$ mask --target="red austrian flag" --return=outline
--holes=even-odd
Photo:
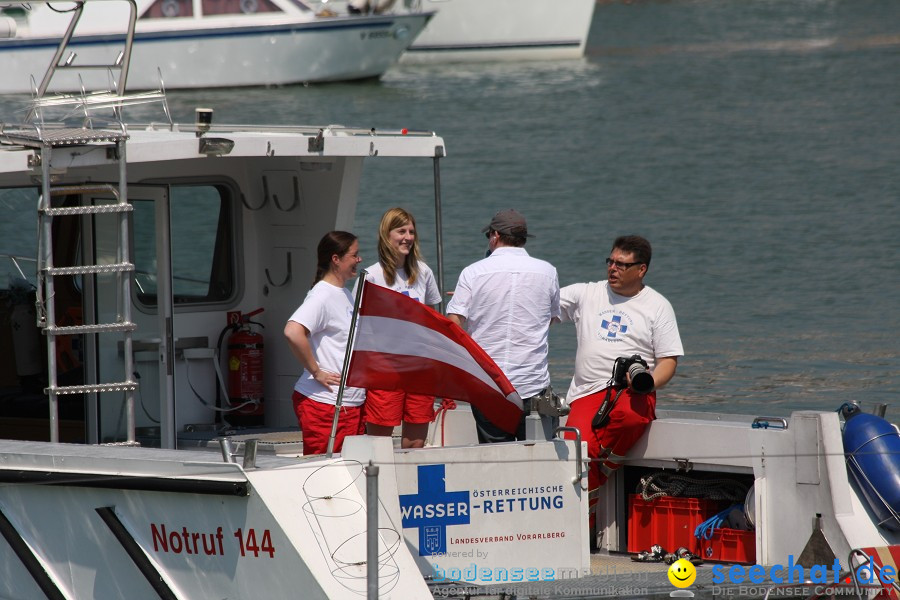
[[[450,320],[412,298],[366,281],[358,314],[356,334],[346,382],[347,386],[385,390],[404,390],[411,393],[427,394],[467,402],[475,406],[494,424],[505,431],[515,434],[523,411],[521,399],[503,372],[477,343],[463,330]]]

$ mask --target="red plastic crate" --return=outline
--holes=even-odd
[[[756,537],[754,531],[747,531],[722,528],[715,530],[710,539],[698,539],[696,554],[705,560],[744,564],[756,564]]]
[[[664,496],[647,502],[638,494],[631,494],[628,503],[628,535],[627,550],[632,553],[649,550],[652,545],[659,544],[668,552],[673,552],[681,546],[690,549],[696,547],[697,539],[694,534],[696,527],[718,512],[719,502],[696,498]]]

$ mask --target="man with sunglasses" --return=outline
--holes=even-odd
[[[548,360],[550,322],[560,316],[560,294],[557,271],[550,263],[530,256],[524,246],[529,235],[525,218],[515,210],[504,210],[495,214],[489,225],[482,230],[488,241],[488,256],[464,269],[460,275],[454,294],[447,308],[447,316],[466,330],[503,371],[522,399],[527,414],[541,398],[551,397]],[[525,414],[521,420],[516,435],[508,434],[488,421],[475,406],[471,406],[480,443],[525,440]],[[548,420],[545,429],[553,426]]]
[[[624,456],[655,418],[656,390],[667,384],[675,374],[678,357],[684,354],[673,307],[661,294],[644,284],[652,255],[650,242],[637,235],[617,237],[607,260],[607,281],[568,285],[561,290],[561,320],[575,322],[577,339],[575,371],[567,396],[571,411],[565,424],[578,428],[588,445],[588,454],[592,460],[589,472],[590,504],[596,504],[597,490],[621,464]],[[638,394],[631,386],[631,376],[626,376],[627,386],[616,385],[611,375],[617,358],[628,359],[637,354],[646,362],[653,379],[653,391]]]

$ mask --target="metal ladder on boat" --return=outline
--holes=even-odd
[[[136,0],[119,0],[129,5],[129,16],[122,50],[112,64],[78,64],[74,52],[61,62],[80,20],[84,7],[84,0],[76,0],[69,24],[40,84],[34,86],[34,95],[24,125],[0,125],[0,143],[34,149],[28,165],[41,171],[41,191],[38,207],[39,244],[37,260],[38,285],[36,302],[38,325],[47,337],[49,414],[51,442],[59,442],[59,396],[76,394],[124,393],[126,428],[125,444],[136,445],[134,393],[138,386],[135,380],[132,334],[136,327],[132,320],[132,282],[134,266],[130,259],[129,214],[133,209],[127,195],[126,143],[128,136],[121,109],[127,105],[161,102],[171,127],[172,121],[161,80],[159,90],[127,95],[125,89],[133,42],[137,11]],[[98,348],[100,335],[109,332],[121,333],[124,376],[120,381],[79,385],[59,385],[57,370],[57,343],[59,337],[73,335],[93,336]],[[53,221],[61,217],[93,217],[103,214],[117,214],[118,236],[117,255],[113,263],[54,266]],[[110,322],[60,326],[56,319],[54,278],[64,276],[96,276],[114,274],[116,278],[116,317]],[[108,159],[115,161],[118,167],[118,183],[112,184],[53,185],[52,160],[54,150],[74,147],[106,150]],[[94,71],[107,70],[113,83],[110,90],[86,91],[82,80],[81,93],[63,94],[48,93],[54,76],[61,70]],[[112,197],[115,202],[64,207],[54,206],[53,199],[74,194],[99,194]],[[81,128],[61,124],[44,124],[44,112],[54,110],[68,111],[65,118],[82,116]],[[94,128],[92,111],[111,108],[114,117],[109,126]],[[118,70],[119,78],[112,76]]]
[[[130,262],[128,213],[133,209],[127,198],[125,143],[128,137],[126,130],[70,128],[45,129],[37,126],[9,131],[0,129],[0,142],[36,149],[33,160],[41,169],[41,191],[38,207],[39,248],[37,259],[38,285],[37,304],[38,325],[47,336],[48,386],[45,390],[49,400],[50,441],[59,442],[59,396],[71,394],[97,394],[111,392],[124,392],[127,444],[135,444],[134,391],[138,388],[133,373],[132,332],[135,328],[132,318],[131,290],[134,265]],[[57,337],[73,335],[91,335],[99,342],[99,335],[108,332],[121,332],[124,363],[124,378],[117,382],[62,386],[58,384],[57,363]],[[88,264],[73,266],[54,266],[53,220],[60,217],[94,216],[103,214],[118,214],[118,240],[116,261],[108,264]],[[96,276],[102,274],[116,274],[117,316],[113,322],[75,325],[58,325],[56,318],[54,278],[62,276]],[[118,166],[119,178],[118,184],[51,185],[51,163],[53,150],[62,147],[90,146],[95,148],[99,145],[112,149]],[[113,203],[62,207],[55,207],[52,199],[73,194],[102,194],[116,199]]]

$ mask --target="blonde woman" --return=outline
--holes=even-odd
[[[402,208],[393,208],[385,212],[380,222],[378,248],[379,262],[367,268],[366,280],[406,295],[420,302],[433,306],[439,304],[442,299],[432,271],[421,259],[414,216]],[[434,397],[417,394],[409,394],[404,391],[367,390],[365,409],[366,431],[369,435],[391,436],[395,426],[402,424],[402,448],[420,448],[424,446],[429,424],[434,416]]]

